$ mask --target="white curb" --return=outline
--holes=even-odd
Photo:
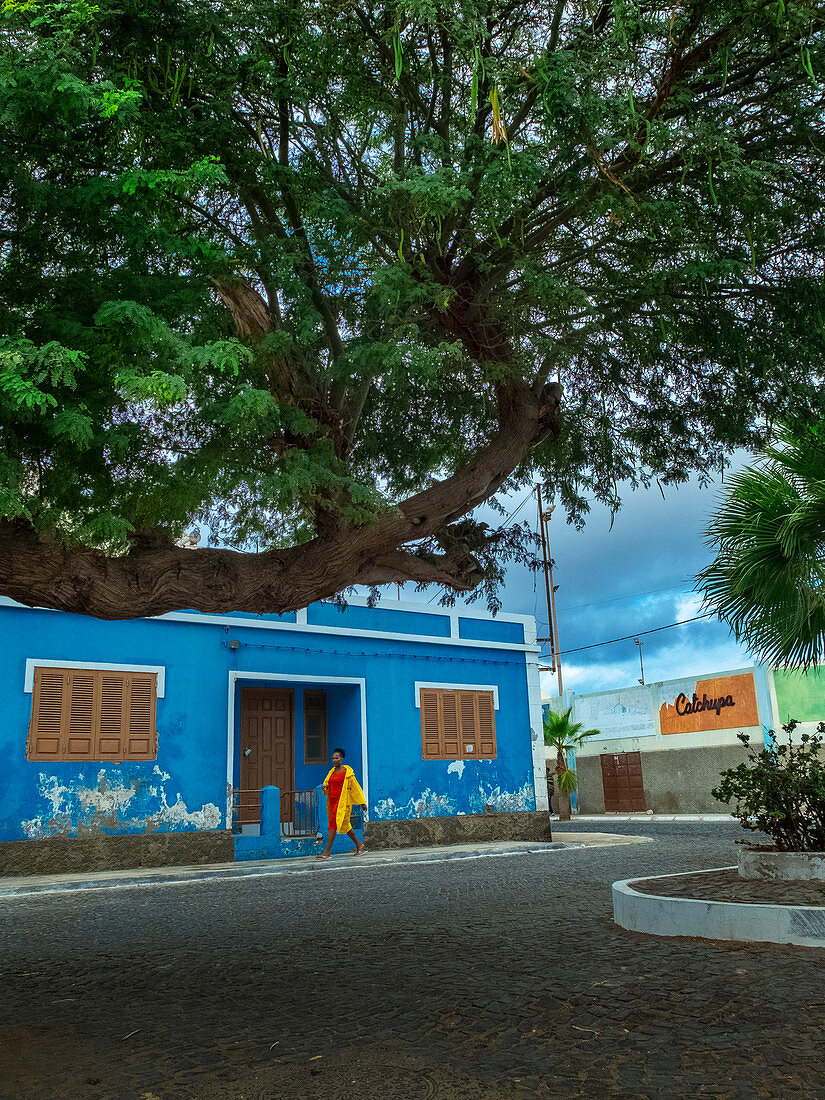
[[[644,879],[636,878],[614,882],[612,889],[615,922],[625,929],[661,936],[681,936],[719,940],[778,943],[812,947],[825,947],[825,906],[791,906],[712,901],[670,897],[639,892],[633,889],[633,883],[684,876],[684,872]],[[727,867],[706,869],[692,873],[705,874],[721,870],[737,870]]]

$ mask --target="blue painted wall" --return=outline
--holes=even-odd
[[[396,610],[390,607],[379,607],[371,608],[358,605],[340,606],[325,602],[311,605],[307,610],[307,624],[336,628],[378,630],[402,634],[423,635],[450,637],[450,617],[442,614]]]
[[[0,730],[0,840],[57,835],[80,835],[98,832],[133,833],[222,827],[226,805],[226,678],[215,674],[226,659],[220,645],[225,637],[223,627],[205,626],[190,630],[185,625],[155,620],[108,624],[85,616],[0,607],[0,631],[5,659],[0,670],[1,725]],[[23,691],[26,658],[166,666],[166,695],[157,702],[158,760],[123,764],[28,762],[24,757],[33,696]]]
[[[299,681],[301,676],[366,679],[370,817],[380,819],[481,812],[487,804],[498,810],[535,809],[525,658],[522,651],[412,641],[404,637],[368,638],[246,626],[251,617],[235,615],[231,626],[163,620],[144,620],[110,623],[80,616],[0,606],[0,634],[6,659],[0,668],[0,760],[0,840],[97,832],[142,832],[225,827],[228,671],[270,674],[278,679],[248,681],[295,689],[296,789],[310,789],[322,780],[328,766],[303,764],[303,687],[326,688],[328,701],[328,749],[343,745],[359,780],[363,782],[361,690],[358,685]],[[167,689],[157,705],[158,761],[122,764],[26,762],[25,749],[32,697],[23,691],[26,658],[112,664],[164,665]],[[415,705],[415,681],[499,686],[500,709],[496,711],[498,758],[491,761],[422,761],[419,711]],[[351,607],[359,628],[399,630],[399,615],[410,615],[418,630],[427,622],[437,637],[450,633],[448,616]],[[330,605],[314,605],[308,617],[335,615],[339,624],[347,618]],[[236,786],[240,695],[237,691],[234,728]],[[506,637],[515,624],[490,620]],[[230,637],[241,643],[237,650],[227,647]]]
[[[458,621],[459,631],[459,637],[463,639],[519,643],[524,643],[524,629],[521,623],[489,618],[467,618],[459,617]]]

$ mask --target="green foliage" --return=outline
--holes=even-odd
[[[526,0],[413,0],[406,8],[255,0],[6,0],[0,20],[0,172],[6,182],[0,213],[0,505],[3,517],[27,517],[37,528],[109,548],[149,532],[169,538],[199,519],[230,545],[261,549],[309,540],[335,522],[352,529],[393,517],[406,497],[469,465],[497,432],[501,382],[515,380],[535,393],[557,379],[565,391],[563,432],[512,458],[506,490],[540,476],[578,522],[594,498],[615,506],[619,483],[680,483],[694,470],[707,479],[733,447],[759,447],[773,422],[815,418],[822,403],[823,259],[825,8],[812,0],[786,0],[781,9],[753,0],[554,5],[552,14]],[[489,530],[476,547],[483,593],[492,604],[504,562],[533,558],[528,529]]]
[[[572,706],[562,712],[551,711],[544,717],[543,732],[545,745],[555,749],[560,753],[576,749],[588,738],[599,734],[599,730],[595,729],[583,730],[583,723],[572,721]]]
[[[773,444],[762,454],[760,463],[735,474],[706,533],[718,556],[697,578],[708,606],[729,623],[737,637],[770,663],[809,666],[825,659],[825,431],[821,423],[813,428],[786,425],[777,428]]]
[[[732,813],[746,830],[763,832],[770,836],[780,851],[825,851],[825,759],[820,756],[825,738],[825,723],[819,723],[815,734],[802,734],[798,744],[793,743],[793,734],[798,723],[793,720],[783,727],[788,736],[788,745],[777,744],[775,738],[770,746],[755,750],[749,743],[748,734],[738,734],[748,754],[748,761],[722,773],[722,783],[712,791],[713,796],[726,804],[735,803]]]
[[[554,783],[558,791],[563,795],[569,795],[576,792],[577,788],[577,778],[575,770],[570,768],[566,768],[561,771],[556,771],[553,776]]]

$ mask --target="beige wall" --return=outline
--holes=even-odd
[[[583,723],[585,729],[596,728],[601,733],[586,741],[577,752],[577,759],[625,751],[648,752],[737,746],[739,732],[748,733],[755,742],[762,742],[762,723],[769,727],[774,723],[766,700],[763,715],[753,705],[754,695],[737,697],[737,706],[722,708],[720,719],[713,710],[694,717],[694,725],[701,725],[706,718],[709,728],[689,732],[661,734],[661,712],[671,706],[681,691],[690,698],[695,691],[701,698],[705,690],[711,695],[711,684],[728,685],[737,678],[753,676],[754,668],[745,668],[689,678],[682,678],[597,693],[566,693],[562,699],[554,698],[550,704],[555,711],[573,706],[572,720]],[[719,729],[720,721],[727,725]]]
[[[662,813],[728,812],[709,792],[719,783],[721,771],[746,759],[738,734],[748,734],[756,748],[763,744],[763,727],[774,725],[766,682],[761,689],[752,667],[595,693],[565,693],[564,698],[551,700],[554,711],[573,706],[573,720],[600,731],[575,752],[578,775],[578,810],[583,813],[604,813],[600,755],[627,752],[640,752],[647,808]],[[684,725],[695,727],[691,732],[661,734],[661,715],[666,714],[670,729],[681,724],[674,717],[674,702],[681,693],[690,701],[695,691],[700,700],[706,693],[709,699],[729,693],[734,704],[722,707],[719,715],[712,709],[686,717]]]
[[[711,796],[711,789],[719,784],[721,771],[735,766],[744,760],[746,753],[739,742],[733,745],[720,745],[710,748],[692,747],[687,749],[654,751],[641,754],[641,759],[646,808],[658,813],[729,813],[728,808]],[[604,813],[604,801],[599,756],[577,758],[578,792],[578,807],[580,814]]]

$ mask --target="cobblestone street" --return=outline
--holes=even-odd
[[[0,1095],[5,1098],[240,1098],[475,1100],[479,1098],[704,1096],[742,1100],[794,1096],[825,1098],[825,960],[816,950],[657,939],[621,931],[612,924],[610,882],[633,876],[732,865],[739,830],[731,825],[677,824],[603,826],[609,832],[651,836],[653,843],[500,858],[363,868],[282,877],[6,899],[0,906]],[[556,827],[555,839],[573,839],[577,825]]]

